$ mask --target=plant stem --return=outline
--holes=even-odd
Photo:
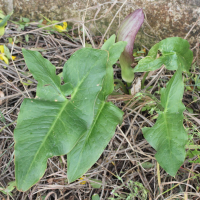
[[[128,83],[130,82],[127,82],[128,92],[128,94],[132,95],[131,94],[131,90],[132,82]]]
[[[144,89],[144,83],[146,79],[147,75],[148,77],[149,72],[146,72],[142,80],[141,85],[141,89]]]

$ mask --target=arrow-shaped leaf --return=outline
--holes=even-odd
[[[113,90],[114,85],[112,65],[117,61],[126,46],[126,42],[120,42],[113,44],[105,45],[105,50],[108,50],[109,54],[109,58],[107,67],[106,74],[102,90],[99,94],[95,106],[95,115],[94,120],[92,125],[84,135],[80,139],[76,145],[68,155],[67,159],[68,171],[68,181],[72,182],[84,174],[97,160],[100,156],[110,140],[113,136],[115,132],[116,125],[122,120],[123,113],[120,109],[115,106],[110,102],[105,102],[107,97]],[[110,43],[110,40],[113,40],[113,36],[106,42]]]
[[[15,170],[17,189],[25,191],[37,182],[45,172],[47,159],[53,156],[59,155],[68,154],[68,175],[70,182],[81,176],[90,168],[98,158],[111,138],[114,134],[116,125],[120,122],[123,112],[111,103],[104,102],[108,95],[112,92],[113,86],[113,79],[112,64],[117,61],[126,44],[127,43],[121,42],[111,46],[108,50],[97,50],[90,48],[86,48],[79,50],[71,56],[64,67],[63,77],[65,83],[61,84],[60,77],[55,74],[55,68],[49,61],[45,59],[37,52],[27,50],[23,50],[23,54],[27,65],[29,69],[38,83],[36,95],[36,99],[25,99],[21,106],[16,128],[14,133],[15,145]],[[77,152],[82,148],[86,154],[88,164],[85,164],[86,160],[82,159],[82,152]],[[65,97],[68,95],[72,95],[70,101]],[[79,145],[79,143],[84,144],[84,147]],[[76,174],[74,177],[74,170],[76,170]],[[78,167],[73,167],[77,163]],[[83,168],[79,167],[83,164]]]
[[[162,89],[161,94],[161,103],[164,109],[164,112],[159,112],[159,116],[154,126],[150,128],[146,127],[142,129],[145,138],[150,144],[157,152],[155,156],[158,162],[171,176],[175,176],[179,168],[183,163],[186,155],[185,148],[186,143],[188,138],[187,134],[183,126],[183,111],[186,109],[181,100],[183,95],[184,89],[184,85],[182,79],[182,70],[183,69],[179,68],[171,79],[167,85],[167,87]]]
[[[191,65],[193,58],[193,54],[191,50],[189,49],[189,45],[188,41],[183,39],[179,37],[173,37],[165,39],[153,46],[146,57],[139,61],[138,65],[134,68],[134,72],[138,72],[151,71],[155,70],[159,68],[164,64],[168,70],[176,70],[180,67],[182,71],[188,71]],[[161,53],[161,57],[157,58],[157,53]]]
[[[49,61],[45,59],[37,52],[22,50],[28,67],[36,80],[38,80],[37,95],[37,99],[25,99],[21,107],[14,135],[15,143],[15,164],[17,188],[20,190],[25,191],[37,182],[41,178],[45,171],[47,159],[53,156],[65,154],[72,150],[78,139],[80,137],[86,132],[93,122],[94,114],[94,109],[98,94],[102,89],[103,80],[106,74],[106,68],[108,57],[108,52],[101,50],[96,50],[90,48],[86,49],[82,49],[73,54],[71,58],[67,61],[68,65],[67,71],[68,77],[65,78],[65,84],[61,86],[61,80],[55,73],[55,68]],[[71,100],[66,99],[65,96],[71,94]]]

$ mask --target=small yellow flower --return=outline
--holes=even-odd
[[[4,51],[4,45],[0,45],[0,60],[2,60],[7,64],[9,64],[8,58],[5,56]],[[13,61],[14,60],[16,59],[16,56],[11,56]]]
[[[67,26],[67,22],[63,22],[63,26],[60,25],[56,25],[54,26],[58,32],[61,32],[66,31]]]
[[[0,45],[0,60],[2,60],[7,64],[9,64],[8,58],[4,55],[4,46],[2,45]]]
[[[3,53],[4,53],[4,46],[2,45],[0,45],[0,52]]]
[[[14,60],[16,59],[16,56],[11,56],[13,61]]]
[[[6,57],[2,54],[0,54],[0,59],[2,60],[7,64],[9,64],[9,62],[7,58],[8,57]]]
[[[114,165],[115,167],[115,163],[114,162],[110,162]]]
[[[67,22],[63,22],[63,28],[66,29],[67,27]]]
[[[80,184],[82,185],[86,184],[86,181],[81,181]],[[86,178],[84,176],[80,178],[80,180],[84,180]]]

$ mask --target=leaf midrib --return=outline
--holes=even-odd
[[[164,121],[167,132],[167,136],[170,138],[170,133],[168,126],[167,119],[166,115],[167,115],[168,110],[168,106],[170,99],[171,92],[174,81],[176,77],[175,77],[172,83],[169,91],[167,95],[167,100],[165,104],[165,107],[163,113]],[[169,144],[170,154],[172,153],[171,148],[171,139],[170,139],[168,141]],[[166,88],[167,89],[166,87],[164,92],[166,92]],[[175,74],[176,76],[178,75],[176,74]]]
[[[102,103],[101,107],[99,108],[99,112],[96,114],[95,119],[94,119],[91,127],[89,133],[88,131],[85,133],[88,133],[86,138],[84,142],[84,144],[81,150],[80,155],[82,155],[82,153],[87,141],[93,130],[93,129],[95,126],[100,114],[101,114],[104,107],[106,103],[105,101],[100,102]],[[81,156],[79,156],[79,159],[77,163],[77,166],[74,171],[76,174],[76,171],[80,163],[81,159],[80,160]],[[83,136],[84,138],[84,133],[82,137],[81,136],[79,140],[82,138]],[[77,144],[79,141],[76,143],[76,146]]]
[[[164,121],[165,125],[167,132],[166,130],[168,137],[169,135],[169,139],[168,141],[170,152],[170,156],[172,153],[171,148],[171,144],[170,133],[169,129],[171,128],[168,128],[168,124],[166,114],[167,116],[167,112],[164,111],[163,113],[164,117]]]
[[[58,119],[67,105],[70,101],[66,99],[66,101],[63,105],[60,111],[57,116],[59,116],[55,118],[53,123],[48,132],[45,136],[42,142],[35,155],[31,163],[31,165],[30,165],[28,170],[27,171],[26,175],[23,180],[23,184],[25,181],[25,180],[31,169],[33,164],[35,161],[38,155],[38,154],[46,141],[46,140],[54,127]]]

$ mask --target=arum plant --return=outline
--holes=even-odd
[[[107,97],[114,90],[113,71],[112,65],[117,62],[126,45],[126,42],[122,42],[115,43],[115,35],[112,38],[106,41],[101,50],[89,48],[83,48],[75,52],[66,63],[63,70],[63,80],[64,84],[61,84],[61,79],[56,73],[56,68],[38,52],[23,49],[22,51],[28,68],[34,77],[38,82],[35,99],[25,99],[21,105],[16,128],[14,132],[15,148],[15,169],[16,185],[18,190],[25,191],[38,182],[45,172],[48,158],[67,154],[67,170],[68,182],[70,183],[83,176],[92,166],[100,156],[114,134],[116,126],[122,121],[123,112],[111,102],[107,102]],[[65,97],[70,95],[70,99]]]
[[[187,40],[185,40],[179,37],[171,37],[163,40],[153,46],[146,57],[139,61],[138,65],[134,68],[134,72],[146,72],[153,71],[159,68],[164,64],[167,70],[176,70],[173,76],[169,81],[166,86],[166,88],[161,88],[161,94],[160,99],[162,108],[158,113],[158,117],[156,122],[153,127],[146,127],[142,129],[145,138],[149,143],[157,152],[155,155],[156,160],[165,171],[172,176],[175,176],[178,170],[183,163],[185,159],[186,154],[185,150],[185,146],[188,140],[188,136],[186,130],[184,129],[183,122],[184,117],[183,114],[185,107],[182,101],[183,96],[184,92],[184,83],[182,77],[182,72],[189,72],[189,70],[193,60],[193,53],[190,49],[190,46]],[[157,58],[157,53],[161,53],[161,57]]]
[[[125,41],[128,43],[127,44],[124,50],[119,59],[121,67],[122,75],[122,79],[128,83],[130,83],[133,81],[134,77],[134,73],[132,68],[131,65],[133,63],[134,59],[133,53],[133,49],[135,38],[140,28],[143,23],[144,19],[144,15],[142,9],[137,9],[132,13],[127,16],[122,23],[118,31],[117,36],[117,41]]]

